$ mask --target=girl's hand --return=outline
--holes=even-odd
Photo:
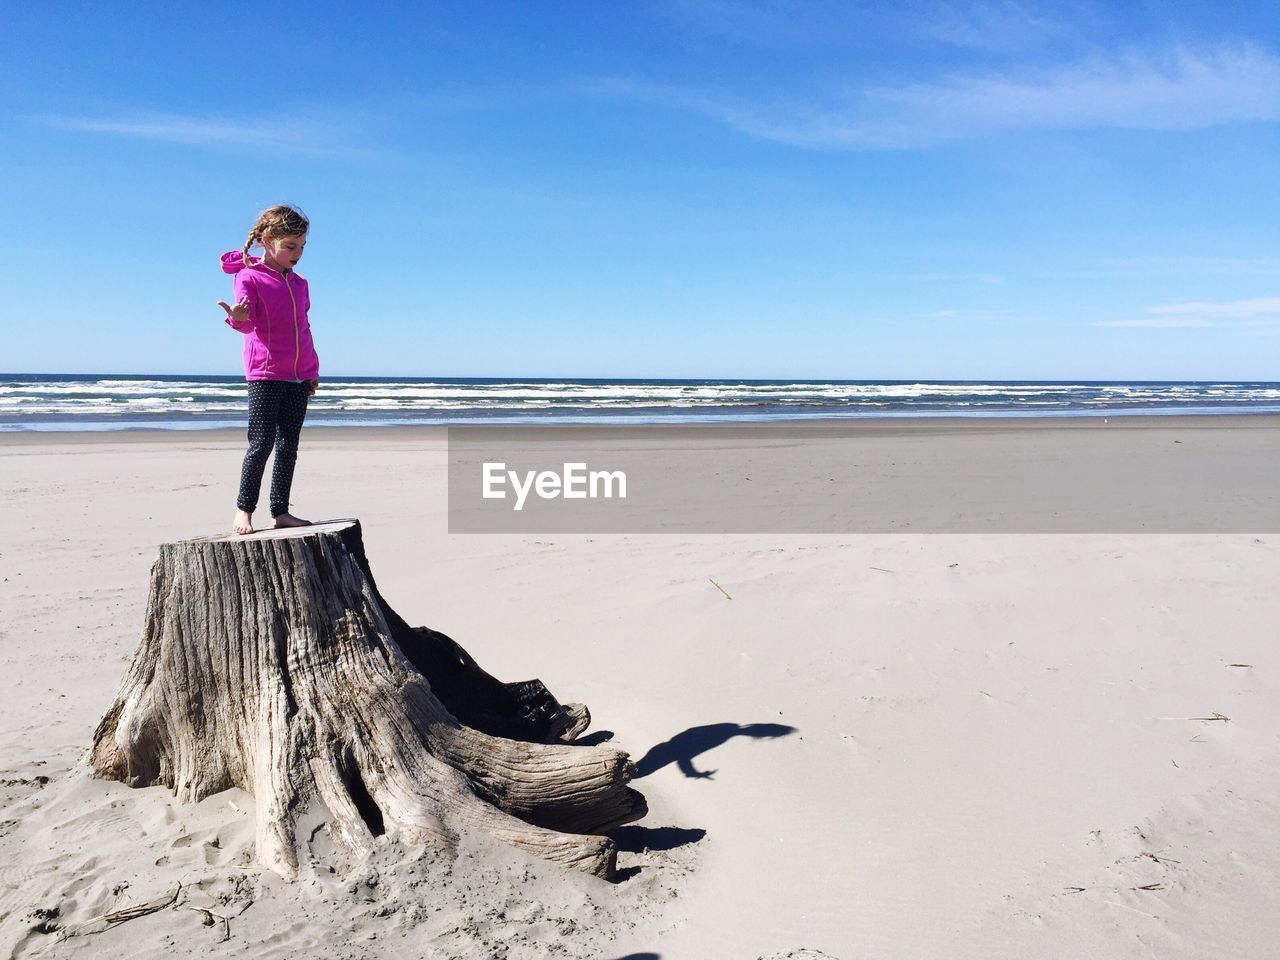
[[[226,311],[228,319],[236,323],[241,323],[247,320],[249,311],[248,304],[248,298],[246,294],[234,307],[223,301],[219,301],[216,303]]]
[[[314,396],[318,388],[319,381],[317,377],[308,381],[309,391],[307,396]]]

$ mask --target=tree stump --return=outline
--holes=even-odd
[[[163,545],[152,568],[146,623],[120,693],[97,728],[89,759],[97,774],[135,786],[166,785],[181,802],[195,802],[235,785],[256,797],[257,860],[288,878],[298,875],[300,819],[318,806],[335,839],[357,856],[370,852],[383,834],[410,842],[452,842],[465,830],[480,830],[536,855],[608,878],[615,868],[616,846],[603,832],[644,816],[645,798],[627,785],[635,770],[624,751],[569,743],[590,723],[585,706],[559,704],[539,680],[503,684],[481,669],[460,645],[435,630],[409,627],[380,596],[366,558],[358,520],[344,520],[291,529],[193,539]]]

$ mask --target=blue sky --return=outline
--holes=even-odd
[[[239,337],[219,320],[230,287],[217,256],[240,245],[258,209],[282,201],[300,204],[314,224],[300,272],[308,278],[322,375],[1156,379],[1280,379],[1280,8],[1270,3],[741,3],[730,0],[639,0],[629,3],[385,3],[373,14],[347,5],[4,4],[7,69],[0,74],[0,270],[4,291],[4,372],[239,373]]]

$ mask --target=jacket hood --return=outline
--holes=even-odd
[[[221,259],[222,270],[228,274],[234,274],[248,266],[255,266],[261,263],[261,258],[250,255],[246,263],[242,250],[235,250],[222,254]]]

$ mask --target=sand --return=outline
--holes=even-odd
[[[290,885],[252,866],[252,798],[233,791],[184,807],[160,788],[136,790],[88,777],[81,758],[136,646],[158,543],[219,532],[229,524],[243,437],[238,432],[0,435],[0,608],[0,956],[151,957],[729,958],[1271,958],[1280,939],[1280,654],[1274,641],[1280,618],[1280,538],[1270,533],[535,535],[448,535],[443,431],[426,427],[305,430],[293,502],[305,517],[359,516],[380,590],[408,621],[447,631],[503,679],[543,678],[561,699],[588,702],[599,730],[632,752],[651,815],[623,834],[625,881],[609,885],[476,838],[453,858],[388,842],[374,859]],[[1212,443],[1215,460],[1257,484],[1256,453],[1274,418],[1127,418],[1125,431],[1185,429]],[[886,423],[815,429],[810,457],[838,456],[850,437],[870,429],[924,457],[968,428],[933,420],[927,430]],[[177,906],[59,944],[51,931],[168,894],[182,883]],[[1096,453],[1101,470],[1114,443],[1099,438]],[[205,927],[202,906],[230,919]],[[1009,432],[1065,430],[1023,422]],[[1265,499],[1266,489],[1226,491]]]

